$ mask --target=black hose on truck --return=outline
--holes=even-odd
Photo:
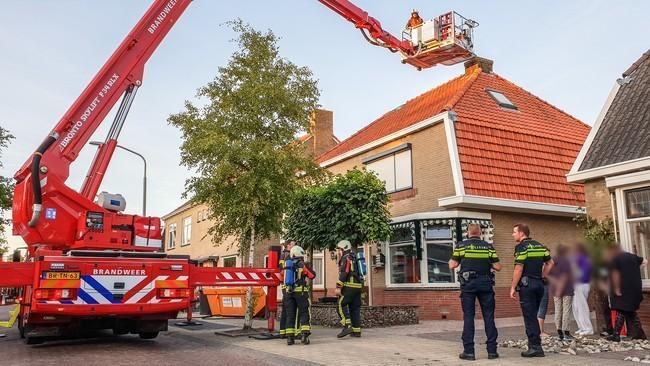
[[[31,228],[37,225],[42,209],[42,195],[40,178],[40,163],[43,153],[58,139],[58,135],[56,132],[52,132],[41,144],[33,155],[31,170],[31,179],[33,195],[34,200],[32,217],[28,224]]]

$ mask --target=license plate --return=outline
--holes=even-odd
[[[43,279],[50,280],[79,280],[80,278],[80,273],[78,272],[44,272]]]

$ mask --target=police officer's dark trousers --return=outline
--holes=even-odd
[[[492,280],[489,276],[485,275],[473,279],[461,286],[461,303],[463,311],[464,324],[462,338],[465,353],[471,354],[475,353],[474,345],[475,325],[475,303],[478,298],[484,322],[487,341],[487,349],[488,353],[497,353],[497,342],[498,332],[496,327],[494,318],[495,308],[495,300]]]
[[[286,336],[294,336],[302,333],[300,332],[309,334],[311,332],[310,319],[310,312],[309,291],[294,291],[292,292],[287,292],[287,305],[286,332]]]
[[[362,288],[353,288],[345,286],[341,290],[341,295],[339,299],[339,313],[342,325],[352,328],[353,333],[361,333],[361,298]]]
[[[524,321],[528,342],[528,346],[534,348],[541,348],[541,340],[539,324],[537,318],[537,314],[544,292],[544,284],[541,279],[529,278],[528,286],[520,285],[519,295],[519,299]]]

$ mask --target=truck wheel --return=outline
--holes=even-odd
[[[25,338],[25,329],[23,323],[22,317],[20,315],[17,319],[18,325],[17,325],[18,327],[20,338],[23,339]]]
[[[156,331],[154,332],[143,332],[139,333],[139,337],[142,339],[153,339],[157,337],[159,333],[160,332]]]
[[[34,345],[41,344],[46,340],[42,337],[26,337],[25,339],[25,343],[28,345]]]

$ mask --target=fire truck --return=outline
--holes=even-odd
[[[139,334],[140,338],[151,339],[167,329],[168,320],[176,318],[179,312],[190,309],[196,288],[204,286],[267,286],[268,329],[273,331],[273,314],[276,310],[277,287],[283,279],[278,264],[278,250],[270,250],[268,268],[233,268],[201,267],[187,256],[172,255],[162,251],[161,218],[124,214],[125,202],[121,195],[98,192],[117,144],[120,133],[137,92],[142,85],[145,64],[175,23],[190,4],[192,0],[155,0],[142,17],[43,141],[14,176],[16,183],[13,201],[13,234],[22,236],[28,247],[27,261],[21,262],[0,262],[0,287],[20,288],[20,307],[12,314],[26,343],[34,344],[80,329],[111,329],[117,334]],[[355,25],[370,43],[400,54],[403,63],[422,69],[441,64],[453,64],[472,58],[472,30],[477,24],[452,12],[424,22],[419,30],[409,30],[399,39],[383,29],[380,22],[348,0],[318,0]],[[119,99],[119,105],[105,140],[98,148],[81,189],[77,191],[66,185],[70,166]]]

